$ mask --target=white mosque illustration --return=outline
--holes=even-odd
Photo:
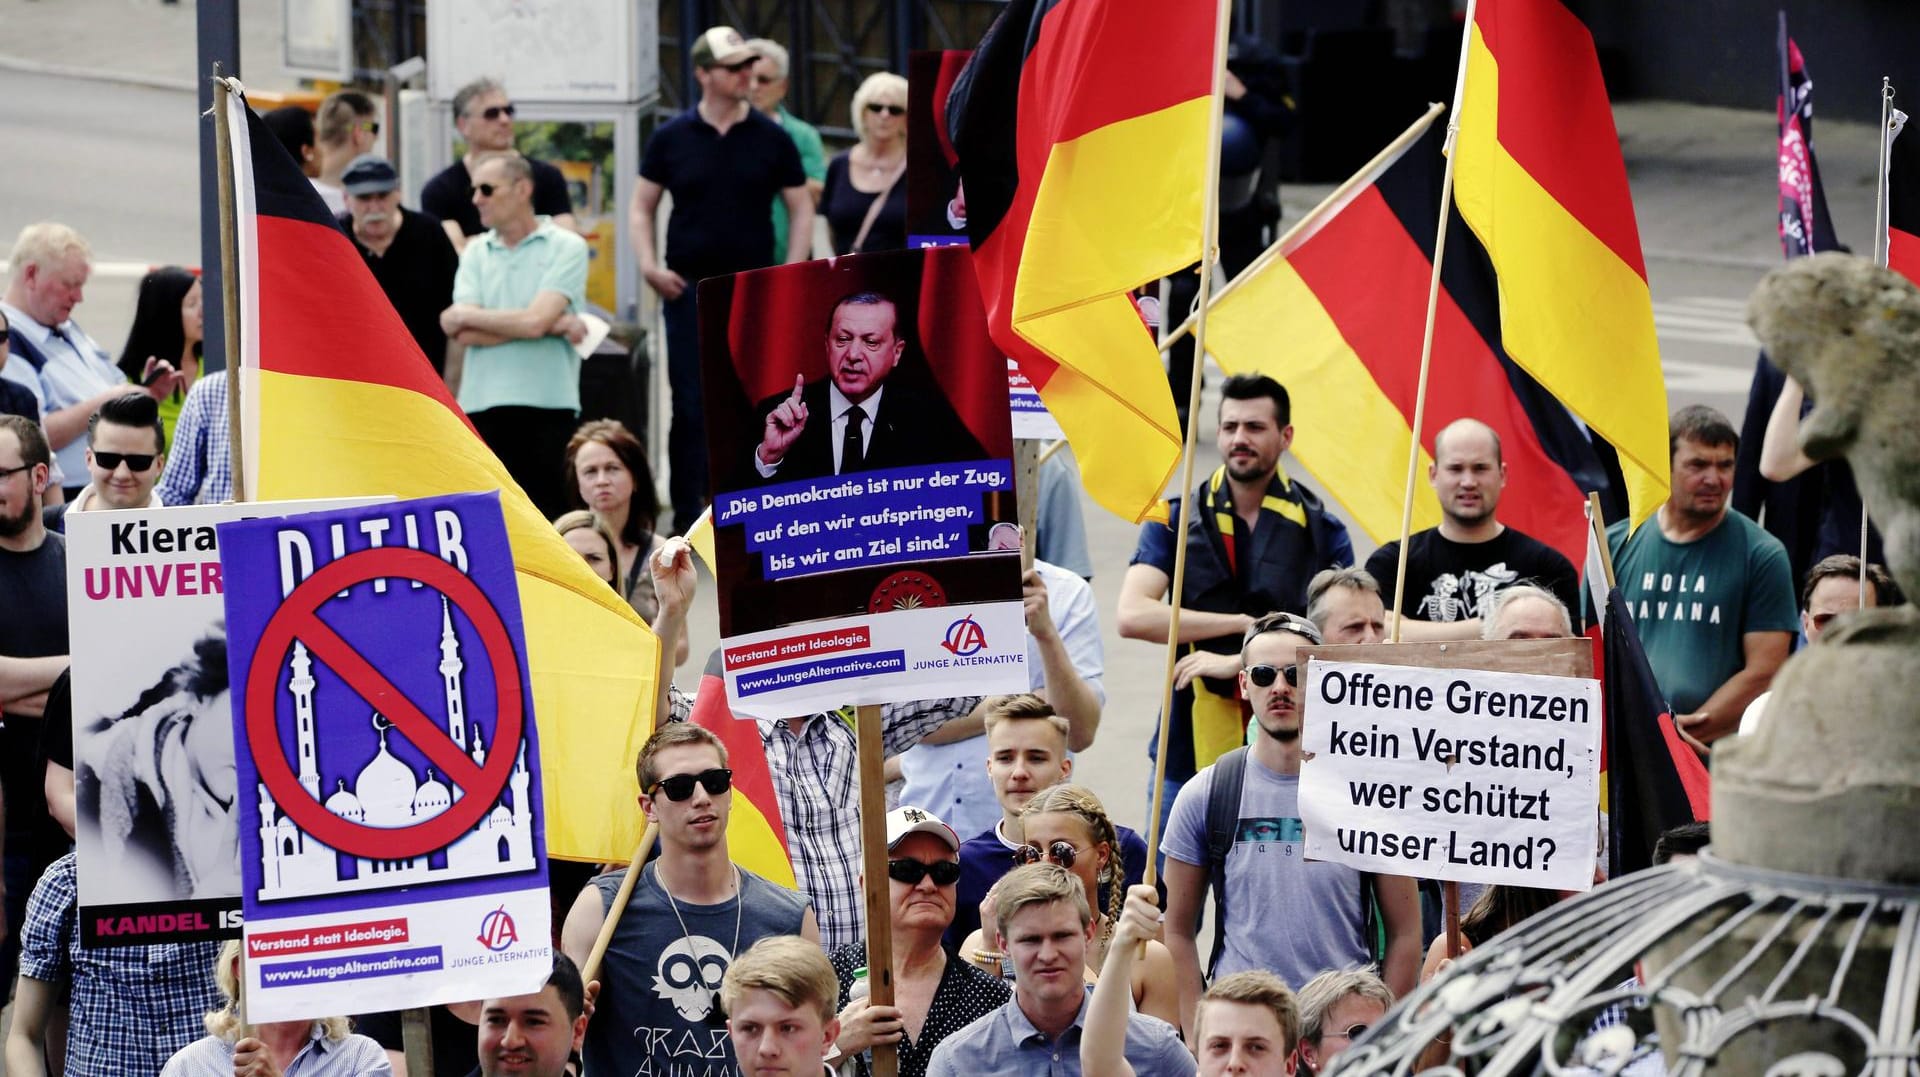
[[[509,781],[511,806],[503,796],[493,810],[440,854],[389,860],[345,855],[307,834],[279,811],[264,783],[258,787],[263,882],[258,897],[267,900],[393,887],[423,882],[497,875],[535,868],[529,800],[530,777],[523,743]],[[370,718],[379,735],[379,748],[349,785],[343,777],[323,806],[336,816],[373,827],[394,828],[410,826],[445,812],[463,793],[436,778],[429,767],[422,780],[386,747],[390,721],[375,712]],[[288,686],[295,702],[299,780],[309,796],[318,802],[321,788],[316,746],[312,662],[303,644],[295,640]],[[471,756],[476,766],[484,766],[488,754],[478,728],[467,729],[461,676],[464,666],[445,599],[440,651],[449,738]]]

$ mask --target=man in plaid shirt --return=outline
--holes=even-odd
[[[174,428],[173,445],[158,487],[159,498],[167,505],[217,504],[232,500],[233,484],[229,439],[227,374],[224,370],[204,374],[189,390]]]
[[[203,1035],[202,1016],[224,1004],[212,972],[220,941],[82,949],[78,922],[76,856],[70,852],[50,866],[32,892],[21,931],[20,974],[16,988],[12,1026],[6,1039],[5,1060],[9,1077],[45,1077],[45,1037],[49,1014],[64,982],[70,989],[70,1026],[65,1047],[67,1077],[113,1077],[158,1073],[173,1054]]]
[[[771,774],[799,889],[811,898],[826,950],[864,939],[857,740],[854,730],[854,707],[783,720],[755,719]],[[888,758],[903,752],[948,721],[969,715],[980,701],[979,696],[881,705],[884,753]],[[691,712],[693,696],[672,687],[670,721],[686,721]]]

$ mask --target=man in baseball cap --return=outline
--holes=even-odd
[[[701,279],[808,259],[812,251],[814,207],[797,147],[779,123],[752,108],[749,99],[758,51],[732,26],[714,26],[697,36],[689,53],[701,94],[695,105],[657,128],[645,146],[629,212],[629,230],[643,279],[661,297],[672,401],[668,447],[675,534],[686,529],[706,506],[708,473],[695,287]],[[777,197],[788,208],[788,248],[775,259],[772,205]],[[656,241],[656,215],[664,194],[674,196],[662,253]]]
[[[702,68],[725,67],[731,68],[744,63],[750,71],[752,61],[758,59],[758,52],[752,48],[742,34],[731,26],[719,25],[704,31],[695,41],[692,47],[691,56],[694,66]]]
[[[448,340],[440,324],[440,313],[450,305],[459,255],[436,219],[401,208],[400,180],[391,162],[370,152],[354,158],[340,176],[349,211],[339,218],[375,278],[435,371],[444,371]]]

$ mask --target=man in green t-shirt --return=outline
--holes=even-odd
[[[1676,413],[1670,423],[1671,494],[1653,518],[1630,533],[1625,520],[1611,527],[1608,534],[1619,586],[1633,616],[1655,676],[1681,729],[1704,744],[1736,731],[1743,709],[1765,689],[1788,654],[1798,624],[1791,571],[1783,544],[1729,505],[1738,435],[1727,419],[1712,408],[1693,406]]]
[[[746,44],[760,56],[753,72],[751,100],[754,107],[780,124],[794,142],[799,154],[806,179],[805,186],[808,194],[817,204],[823,190],[827,164],[822,138],[815,127],[798,118],[783,107],[789,87],[789,53],[782,45],[768,39],[752,39]],[[777,197],[773,200],[774,264],[785,261],[788,231],[788,211],[783,201]]]

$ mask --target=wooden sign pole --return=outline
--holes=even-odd
[[[871,1005],[893,1006],[895,987],[892,965],[890,902],[887,867],[886,816],[882,707],[876,705],[860,705],[855,713],[858,754],[868,979]],[[871,1047],[871,1070],[873,1077],[898,1077],[898,1060],[896,1046],[877,1043]]]

